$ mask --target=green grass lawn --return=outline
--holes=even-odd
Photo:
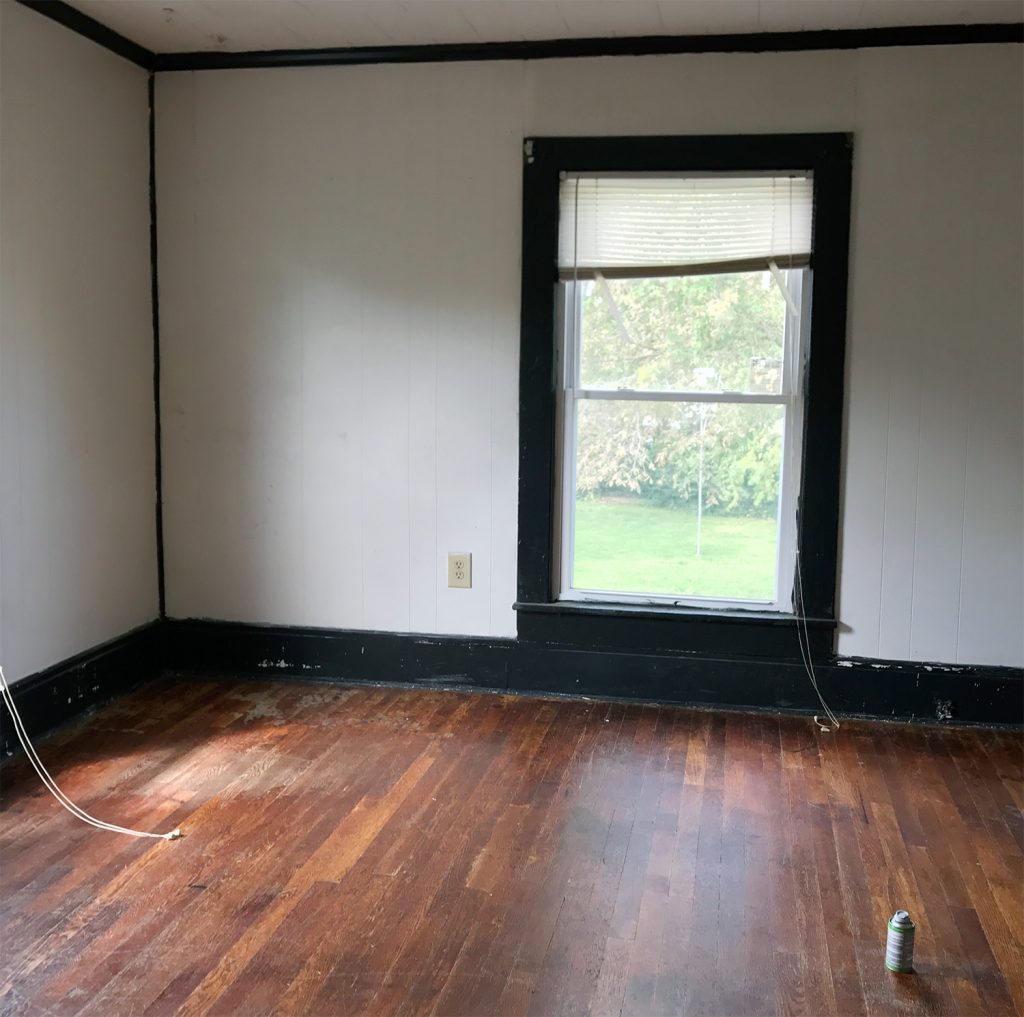
[[[776,551],[776,520],[704,514],[700,557],[696,556],[696,513],[688,509],[662,507],[631,498],[579,499],[576,507],[574,588],[583,589],[768,600],[773,599]]]

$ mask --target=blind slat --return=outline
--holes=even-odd
[[[560,186],[560,225],[558,266],[563,277],[568,269],[614,269],[761,262],[808,258],[811,252],[813,188],[809,176],[659,178],[643,177],[569,177]]]

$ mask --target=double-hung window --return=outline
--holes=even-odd
[[[790,610],[794,598],[797,496],[802,455],[804,328],[809,316],[813,178],[807,171],[756,173],[562,173],[559,189],[557,358],[558,462],[557,536],[558,596],[561,600]]]
[[[835,618],[852,141],[846,134],[529,138],[524,145],[517,624],[520,639],[592,649],[669,651],[723,658],[824,659],[832,652]]]

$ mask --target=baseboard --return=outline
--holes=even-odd
[[[161,657],[170,670],[242,676],[257,675],[334,681],[408,684],[422,686],[579,695],[711,707],[813,713],[821,710],[801,663],[792,662],[581,650],[519,640],[272,626],[198,620],[174,620],[163,623]],[[1006,667],[975,667],[838,657],[815,668],[819,687],[838,714],[910,721],[1016,726],[1024,724],[1024,670]]]
[[[721,708],[802,713],[819,712],[819,705],[801,664],[792,662],[584,650],[509,639],[271,626],[199,620],[155,621],[13,684],[15,703],[30,735],[35,737],[167,670],[239,677],[259,676],[585,696]],[[1024,726],[1024,670],[1006,667],[973,667],[840,657],[815,667],[820,688],[834,710],[841,715],[939,723]],[[0,710],[0,759],[20,749],[5,708]]]
[[[29,735],[39,735],[159,674],[160,622],[152,622],[16,682],[11,688],[17,710]],[[5,758],[21,748],[5,705],[0,708],[0,758]]]

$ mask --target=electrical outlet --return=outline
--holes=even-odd
[[[449,552],[448,557],[448,588],[471,588],[472,584],[471,564],[472,558],[471,553],[461,552]]]

